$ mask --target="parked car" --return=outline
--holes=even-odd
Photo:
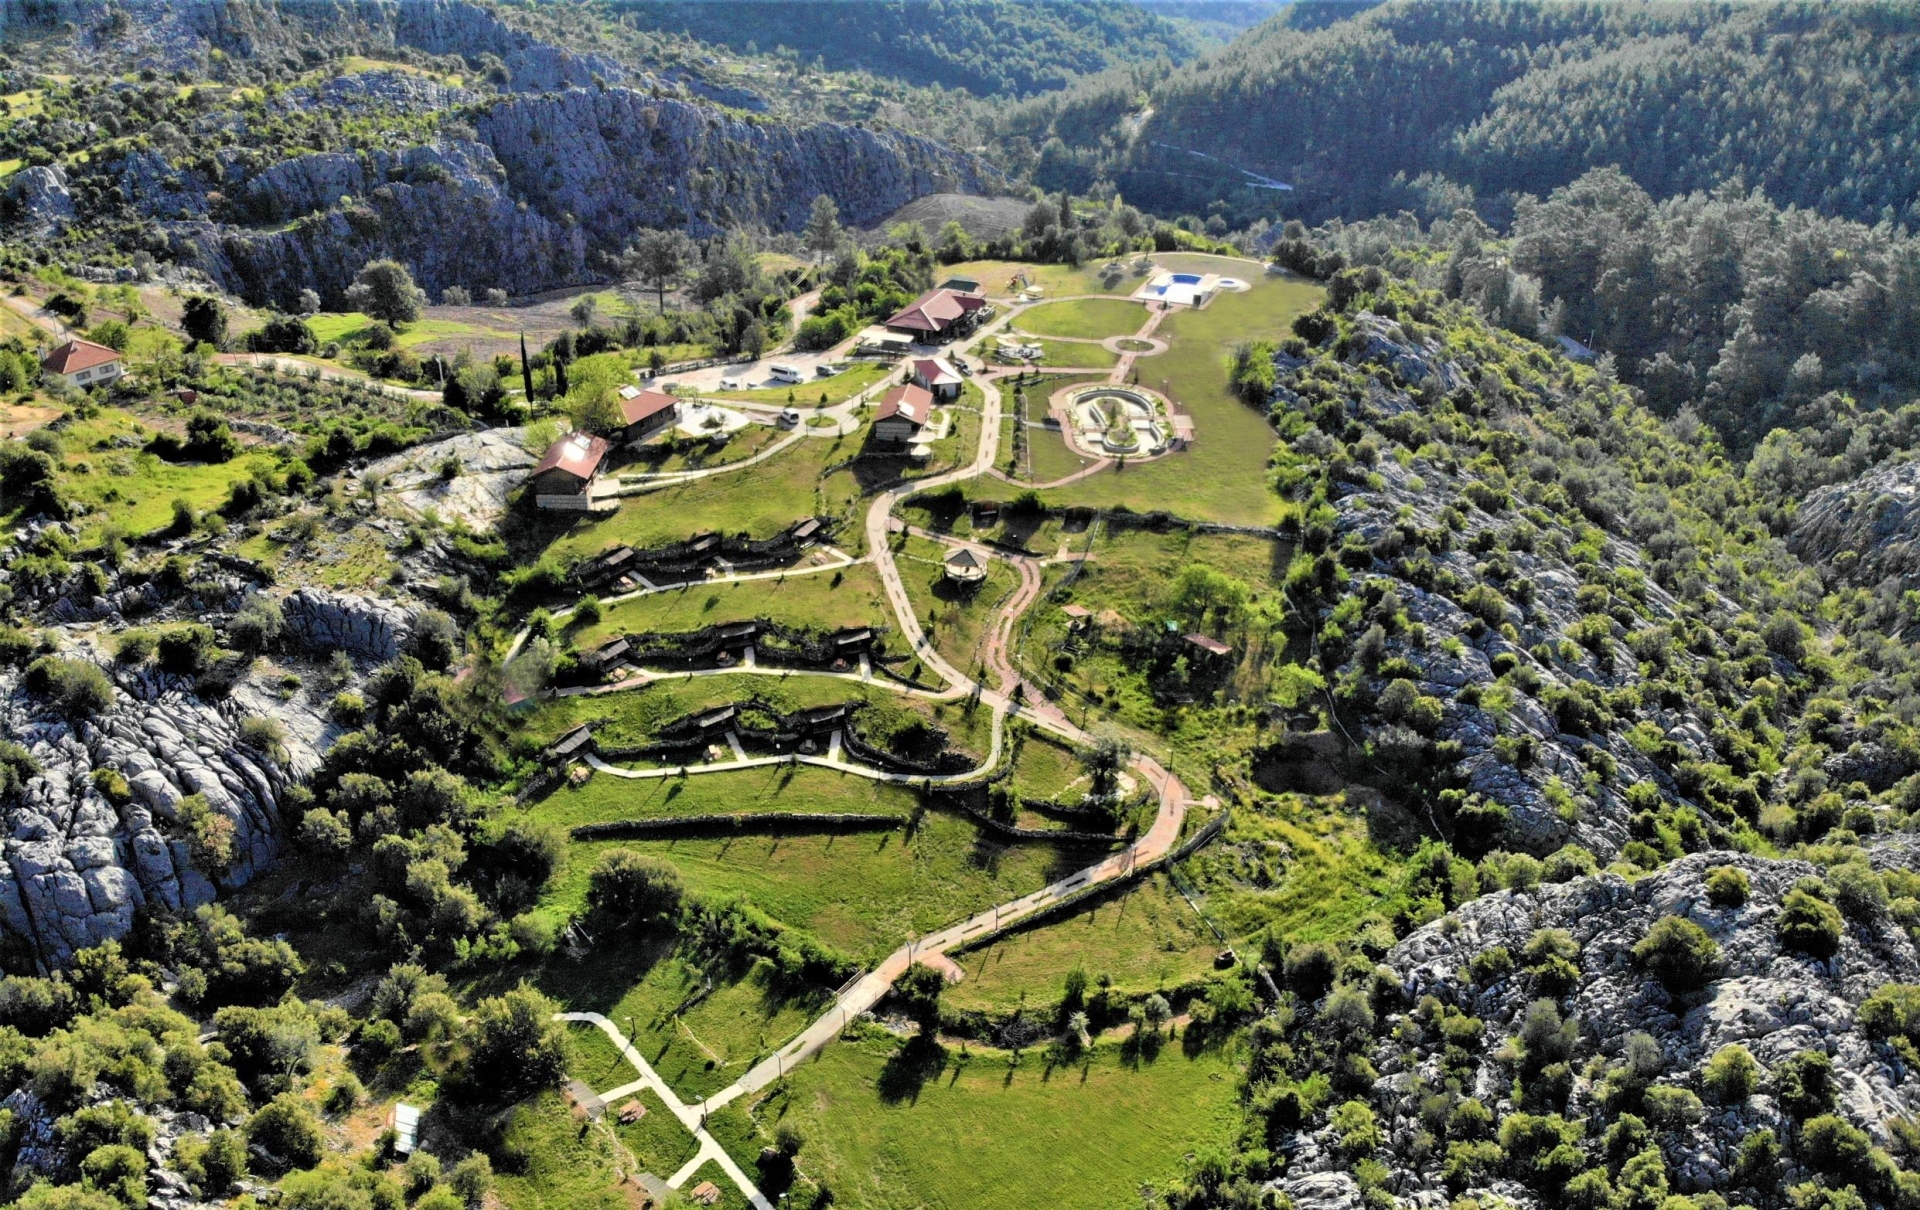
[[[780,424],[791,427],[801,424],[802,416],[799,410],[794,408],[786,408],[780,414]]]
[[[740,380],[733,378],[721,378],[719,385],[721,390],[736,391],[742,389],[742,384]]]

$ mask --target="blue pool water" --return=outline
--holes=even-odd
[[[1176,273],[1171,276],[1171,282],[1186,285],[1199,285],[1203,279],[1201,275],[1195,274]]]
[[[1166,285],[1157,283],[1147,286],[1145,292],[1157,296],[1164,295],[1166,290]]]

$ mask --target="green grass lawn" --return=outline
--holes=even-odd
[[[675,473],[723,466],[748,459],[790,436],[792,431],[769,425],[752,424],[727,435],[719,443],[709,440],[689,441],[675,429],[675,441],[656,441],[633,452],[632,460],[617,467],[616,475]]]
[[[573,1118],[562,1095],[554,1091],[523,1102],[511,1111],[505,1131],[505,1145],[526,1158],[519,1171],[502,1171],[497,1177],[497,1195],[507,1210],[628,1210],[632,1203],[620,1187],[622,1157],[611,1128],[587,1127]]]
[[[1014,750],[1012,787],[1021,797],[1050,799],[1071,798],[1085,792],[1085,772],[1078,755],[1072,745],[1047,733],[1023,726],[1013,732],[1009,741]]]
[[[683,1101],[695,1101],[724,1087],[796,1034],[828,1003],[823,988],[786,996],[771,988],[764,959],[744,970],[702,969],[670,937],[642,942],[621,942],[597,947],[590,969],[569,963],[548,964],[535,981],[570,1011],[599,1011],[620,1029]],[[630,1135],[647,1148],[655,1173],[669,1175],[694,1154],[694,1139],[650,1093],[642,1102],[651,1111],[641,1123],[616,1127],[624,1143]],[[600,1093],[635,1080],[638,1074],[596,1026],[574,1025],[572,1037],[580,1054],[572,1073]],[[609,1121],[619,1104],[609,1102]],[[657,1107],[662,1121],[652,1122]]]
[[[1094,464],[1095,460],[1082,455],[1069,446],[1062,431],[1028,427],[1024,435],[1027,446],[1022,461],[1022,468],[1027,472],[1026,481],[1033,483],[1050,483],[1079,472]]]
[[[454,320],[424,317],[406,325],[397,332],[396,343],[401,347],[412,347],[436,340],[464,337],[481,337],[498,340],[514,339],[517,333]],[[361,312],[326,312],[307,317],[307,322],[322,345],[331,342],[352,343],[362,338],[373,322]]]
[[[811,378],[798,384],[733,391],[697,392],[697,397],[758,403],[775,406],[793,406],[804,409],[816,406],[833,406],[888,377],[893,367],[881,362],[859,361],[853,363],[844,372],[828,378]]]
[[[1044,265],[992,260],[970,261],[949,266],[938,274],[936,280],[959,277],[977,280],[985,294],[994,298],[1009,298],[1019,291],[1010,281],[1016,273],[1024,271],[1029,282],[1042,288],[1048,298],[1087,294],[1126,295],[1137,289],[1147,278],[1133,275],[1127,267],[1128,259],[1117,274],[1102,273],[1108,262],[1100,262],[1079,268],[1058,264]]]
[[[1040,365],[1046,367],[1110,367],[1118,363],[1119,355],[1108,350],[1100,344],[1086,341],[1040,340],[1016,342],[1037,344],[1041,351]]]
[[[1209,1051],[1189,1060],[1177,1044],[1164,1047],[1153,1061],[1129,1066],[1111,1045],[1097,1047],[1084,1065],[1047,1072],[1036,1053],[1011,1072],[998,1052],[978,1052],[964,1067],[930,1071],[893,1059],[900,1043],[874,1030],[862,1041],[841,1041],[801,1068],[758,1109],[763,1127],[793,1120],[809,1140],[799,1159],[803,1169],[822,1177],[847,1210],[1019,1210],[1042,1206],[1060,1210],[1104,1210],[1138,1204],[1141,1184],[1175,1177],[1189,1153],[1229,1142],[1237,1127],[1236,1072],[1230,1057]]]
[[[1164,509],[1185,517],[1237,524],[1272,525],[1289,509],[1270,489],[1268,467],[1275,436],[1263,415],[1234,398],[1227,389],[1226,359],[1235,342],[1286,334],[1295,316],[1317,305],[1323,291],[1317,286],[1290,278],[1255,277],[1248,292],[1220,294],[1207,309],[1174,314],[1162,323],[1155,335],[1170,342],[1169,352],[1136,363],[1140,384],[1166,393],[1195,419],[1195,441],[1189,450],[1147,463],[1120,466],[1042,495],[1055,506],[1128,507],[1141,511]]]
[[[945,1001],[956,1009],[1007,1012],[1023,1004],[1042,1008],[1059,1002],[1065,974],[1078,965],[1093,981],[1106,974],[1120,993],[1139,994],[1176,987],[1208,975],[1220,943],[1163,873],[1157,873],[1071,914],[1007,936],[985,947],[955,956],[967,975],[945,993]]]
[[[921,712],[951,733],[957,743],[986,744],[990,717],[985,711],[967,711],[963,703],[928,702],[905,696],[885,686],[795,672],[788,675],[734,674],[658,678],[643,689],[609,694],[544,700],[519,725],[527,743],[540,747],[582,722],[592,722],[603,744],[626,747],[650,741],[662,725],[721,703],[754,699],[783,714],[814,706],[851,701],[869,702],[869,709],[886,714],[908,711]]]
[[[1070,638],[1062,606],[1075,602],[1097,615],[1111,609],[1133,626],[1158,626],[1169,620],[1172,584],[1187,565],[1206,566],[1244,583],[1250,591],[1250,617],[1276,620],[1285,613],[1278,583],[1290,546],[1242,535],[1165,533],[1102,527],[1095,539],[1091,559],[1075,577],[1070,567],[1056,565],[1045,570],[1046,591],[1017,632],[1018,661],[1029,674],[1062,680],[1079,695],[1091,694],[1104,699],[1104,707],[1091,715],[1172,739],[1199,757],[1208,742],[1225,743],[1222,720],[1211,713],[1182,715],[1155,702],[1142,671],[1109,643]],[[1223,630],[1216,621],[1209,629],[1235,647],[1239,661],[1224,683],[1233,701],[1259,700],[1269,682],[1280,642],[1268,623]],[[1071,647],[1072,668],[1061,671],[1056,658]],[[1085,534],[1068,538],[1075,553],[1087,549]],[[1052,594],[1072,577],[1067,599],[1054,602]],[[1076,695],[1072,712],[1078,718],[1082,699]]]
[[[577,629],[573,637],[577,646],[588,649],[614,634],[686,633],[709,626],[766,617],[794,627],[821,630],[886,625],[888,618],[884,590],[872,565],[860,562],[829,572],[808,572],[772,579],[701,583],[649,594],[604,607],[600,622]]]
[[[1119,335],[1131,335],[1145,323],[1148,316],[1145,305],[1127,300],[1101,298],[1040,303],[1018,314],[1011,322],[1014,329],[1036,335],[1098,339]]]
[[[751,467],[686,482],[623,499],[617,512],[593,517],[540,519],[555,528],[550,550],[557,555],[591,556],[617,543],[649,547],[711,531],[767,538],[807,516],[826,515],[842,522],[834,537],[846,549],[864,545],[856,505],[861,489],[858,479],[847,473],[825,475],[827,466],[846,460],[859,448],[861,437],[857,434],[836,440],[806,439]]]
[[[112,448],[111,442],[123,439],[148,440],[153,431],[127,412],[114,408],[103,408],[91,419],[75,421],[59,430],[64,450],[58,482],[68,498],[89,506],[87,515],[77,520],[82,545],[92,543],[107,525],[116,525],[132,536],[144,535],[171,522],[174,499],[183,499],[198,513],[224,504],[234,483],[256,473],[268,473],[277,463],[271,455],[245,452],[224,464],[180,464],[168,462],[139,448]]]
[[[910,536],[896,551],[896,563],[914,610],[931,635],[935,648],[959,670],[971,675],[984,659],[984,640],[1002,605],[1019,585],[1018,573],[1003,560],[988,560],[986,581],[970,588],[961,588],[946,581],[942,564],[949,547],[927,539]]]
[[[1374,844],[1367,810],[1340,797],[1317,800],[1288,795],[1236,810],[1226,835],[1182,864],[1182,870],[1203,893],[1202,903],[1210,918],[1232,937],[1250,936],[1269,924],[1291,941],[1335,941],[1351,938],[1368,913],[1393,911],[1391,899],[1401,882],[1401,861]],[[1267,887],[1249,873],[1256,863],[1281,852],[1291,857],[1275,864],[1278,877]]]
[[[649,1088],[608,1105],[608,1114],[615,1135],[631,1156],[637,1169],[665,1177],[670,1176],[698,1152],[698,1143],[693,1136],[669,1110],[659,1096]],[[638,1122],[626,1123],[619,1120],[619,1109],[636,1100],[647,1112]],[[614,1086],[627,1083],[638,1075],[628,1064],[624,1076]],[[607,1086],[599,1085],[596,1091],[607,1092]]]
[[[534,817],[568,826],[616,820],[746,813],[810,814],[829,813],[889,814],[904,819],[919,805],[917,791],[846,773],[815,767],[783,765],[686,777],[635,779],[597,773],[582,786],[559,788],[533,807]],[[555,894],[584,903],[585,878],[591,867],[571,863]]]
[[[574,843],[542,898],[542,911],[568,912],[584,901],[586,876],[605,847],[628,847],[672,861],[695,894],[746,900],[785,924],[811,931],[824,942],[864,962],[875,960],[914,936],[934,931],[994,904],[1017,898],[1098,858],[1097,851],[1047,843],[1005,844],[964,818],[936,810],[925,812],[905,831],[773,836],[757,835]],[[732,781],[744,775],[730,774],[690,779],[692,783]],[[734,809],[754,809],[753,801],[736,799]]]

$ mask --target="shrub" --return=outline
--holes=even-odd
[[[328,1092],[324,1104],[327,1113],[338,1115],[350,1112],[364,1099],[365,1090],[360,1080],[349,1071],[341,1077]]]
[[[96,1148],[83,1159],[80,1165],[83,1187],[107,1195],[123,1206],[130,1208],[144,1208],[147,1203],[147,1157],[144,1152],[122,1144],[111,1144]]]
[[[1329,1125],[1339,1139],[1342,1150],[1350,1157],[1362,1157],[1372,1155],[1381,1145],[1382,1133],[1373,1111],[1364,1101],[1350,1100],[1336,1107],[1329,1115]]]
[[[1780,1062],[1773,1072],[1774,1095],[1781,1108],[1792,1117],[1803,1120],[1832,1110],[1836,1104],[1837,1090],[1831,1060],[1823,1051],[1803,1050]]]
[[[479,1002],[466,1030],[467,1054],[461,1082],[465,1090],[477,1099],[497,1101],[515,1099],[529,1092],[558,1086],[571,1058],[571,1047],[565,1026],[553,1019],[558,1006],[549,998],[524,983],[508,993]]]
[[[1760,1074],[1759,1065],[1747,1048],[1737,1043],[1721,1047],[1707,1063],[1703,1077],[1703,1084],[1709,1096],[1719,1104],[1736,1105],[1748,1099],[1758,1087]]]
[[[1851,860],[1831,867],[1827,872],[1826,878],[1832,890],[1834,904],[1846,917],[1865,922],[1875,921],[1886,913],[1890,901],[1884,880],[1862,860]]]
[[[28,666],[25,683],[30,691],[52,700],[59,710],[70,718],[79,719],[97,717],[111,709],[115,700],[115,690],[102,671],[89,662],[57,656],[43,656]]]
[[[322,1158],[323,1136],[319,1124],[302,1099],[292,1093],[282,1093],[260,1109],[248,1121],[245,1128],[248,1142],[292,1167],[310,1168],[318,1164]]]
[[[191,852],[197,864],[207,871],[217,873],[226,869],[235,857],[234,841],[235,825],[229,817],[214,810],[204,794],[195,793],[180,800],[176,807],[177,818],[186,832]]]
[[[1337,970],[1337,964],[1333,951],[1315,942],[1294,946],[1288,953],[1284,962],[1283,975],[1289,989],[1306,1001],[1318,1000],[1331,986]]]
[[[200,624],[188,624],[168,629],[160,635],[156,648],[158,663],[163,670],[180,675],[192,675],[203,671],[211,661],[215,646],[215,635],[210,627]]]
[[[493,1187],[493,1174],[490,1160],[484,1152],[475,1151],[456,1164],[449,1175],[449,1185],[460,1198],[470,1207],[479,1207]]]
[[[604,853],[590,877],[587,901],[590,911],[616,922],[645,926],[669,922],[679,912],[684,896],[684,884],[677,869],[663,860],[625,848],[615,848]]]
[[[378,1018],[362,1024],[354,1047],[356,1056],[364,1057],[370,1064],[376,1067],[385,1063],[404,1044],[398,1024],[385,1018]]]
[[[1468,962],[1468,972],[1473,981],[1480,984],[1488,984],[1513,972],[1515,964],[1510,952],[1505,946],[1495,946],[1478,952]]]
[[[1597,864],[1593,854],[1582,846],[1569,844],[1549,855],[1543,862],[1541,874],[1543,881],[1550,883],[1563,883],[1595,872]]]
[[[1681,917],[1668,915],[1657,921],[1633,951],[1633,958],[1637,966],[1658,979],[1670,994],[1677,995],[1699,990],[1715,978],[1719,960],[1719,946],[1700,926]]]
[[[1838,1116],[1825,1114],[1806,1121],[1802,1129],[1802,1148],[1808,1163],[1817,1170],[1832,1176],[1843,1176],[1861,1169],[1866,1163],[1872,1144],[1866,1133]]]
[[[310,355],[318,351],[319,343],[311,327],[302,318],[286,315],[273,315],[262,328],[247,333],[247,347],[250,352]]]
[[[1724,908],[1742,906],[1747,902],[1750,894],[1750,881],[1745,871],[1737,867],[1724,866],[1710,870],[1705,881],[1709,901],[1716,906]]]
[[[1782,945],[1788,949],[1822,959],[1830,957],[1837,952],[1844,930],[1844,923],[1838,909],[1814,893],[1814,888],[1804,884],[1788,891],[1777,924],[1777,932]]]
[[[336,860],[342,858],[351,850],[353,841],[351,828],[343,814],[321,808],[312,808],[302,818],[299,835],[301,845],[319,857]]]
[[[1706,1115],[1698,1097],[1689,1090],[1671,1085],[1656,1085],[1645,1090],[1643,1101],[1647,1118],[1655,1127],[1665,1130],[1675,1130],[1696,1124]]]

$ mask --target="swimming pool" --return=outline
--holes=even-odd
[[[1182,285],[1195,286],[1200,285],[1204,280],[1202,275],[1187,273],[1174,273],[1169,280],[1173,283]]]

